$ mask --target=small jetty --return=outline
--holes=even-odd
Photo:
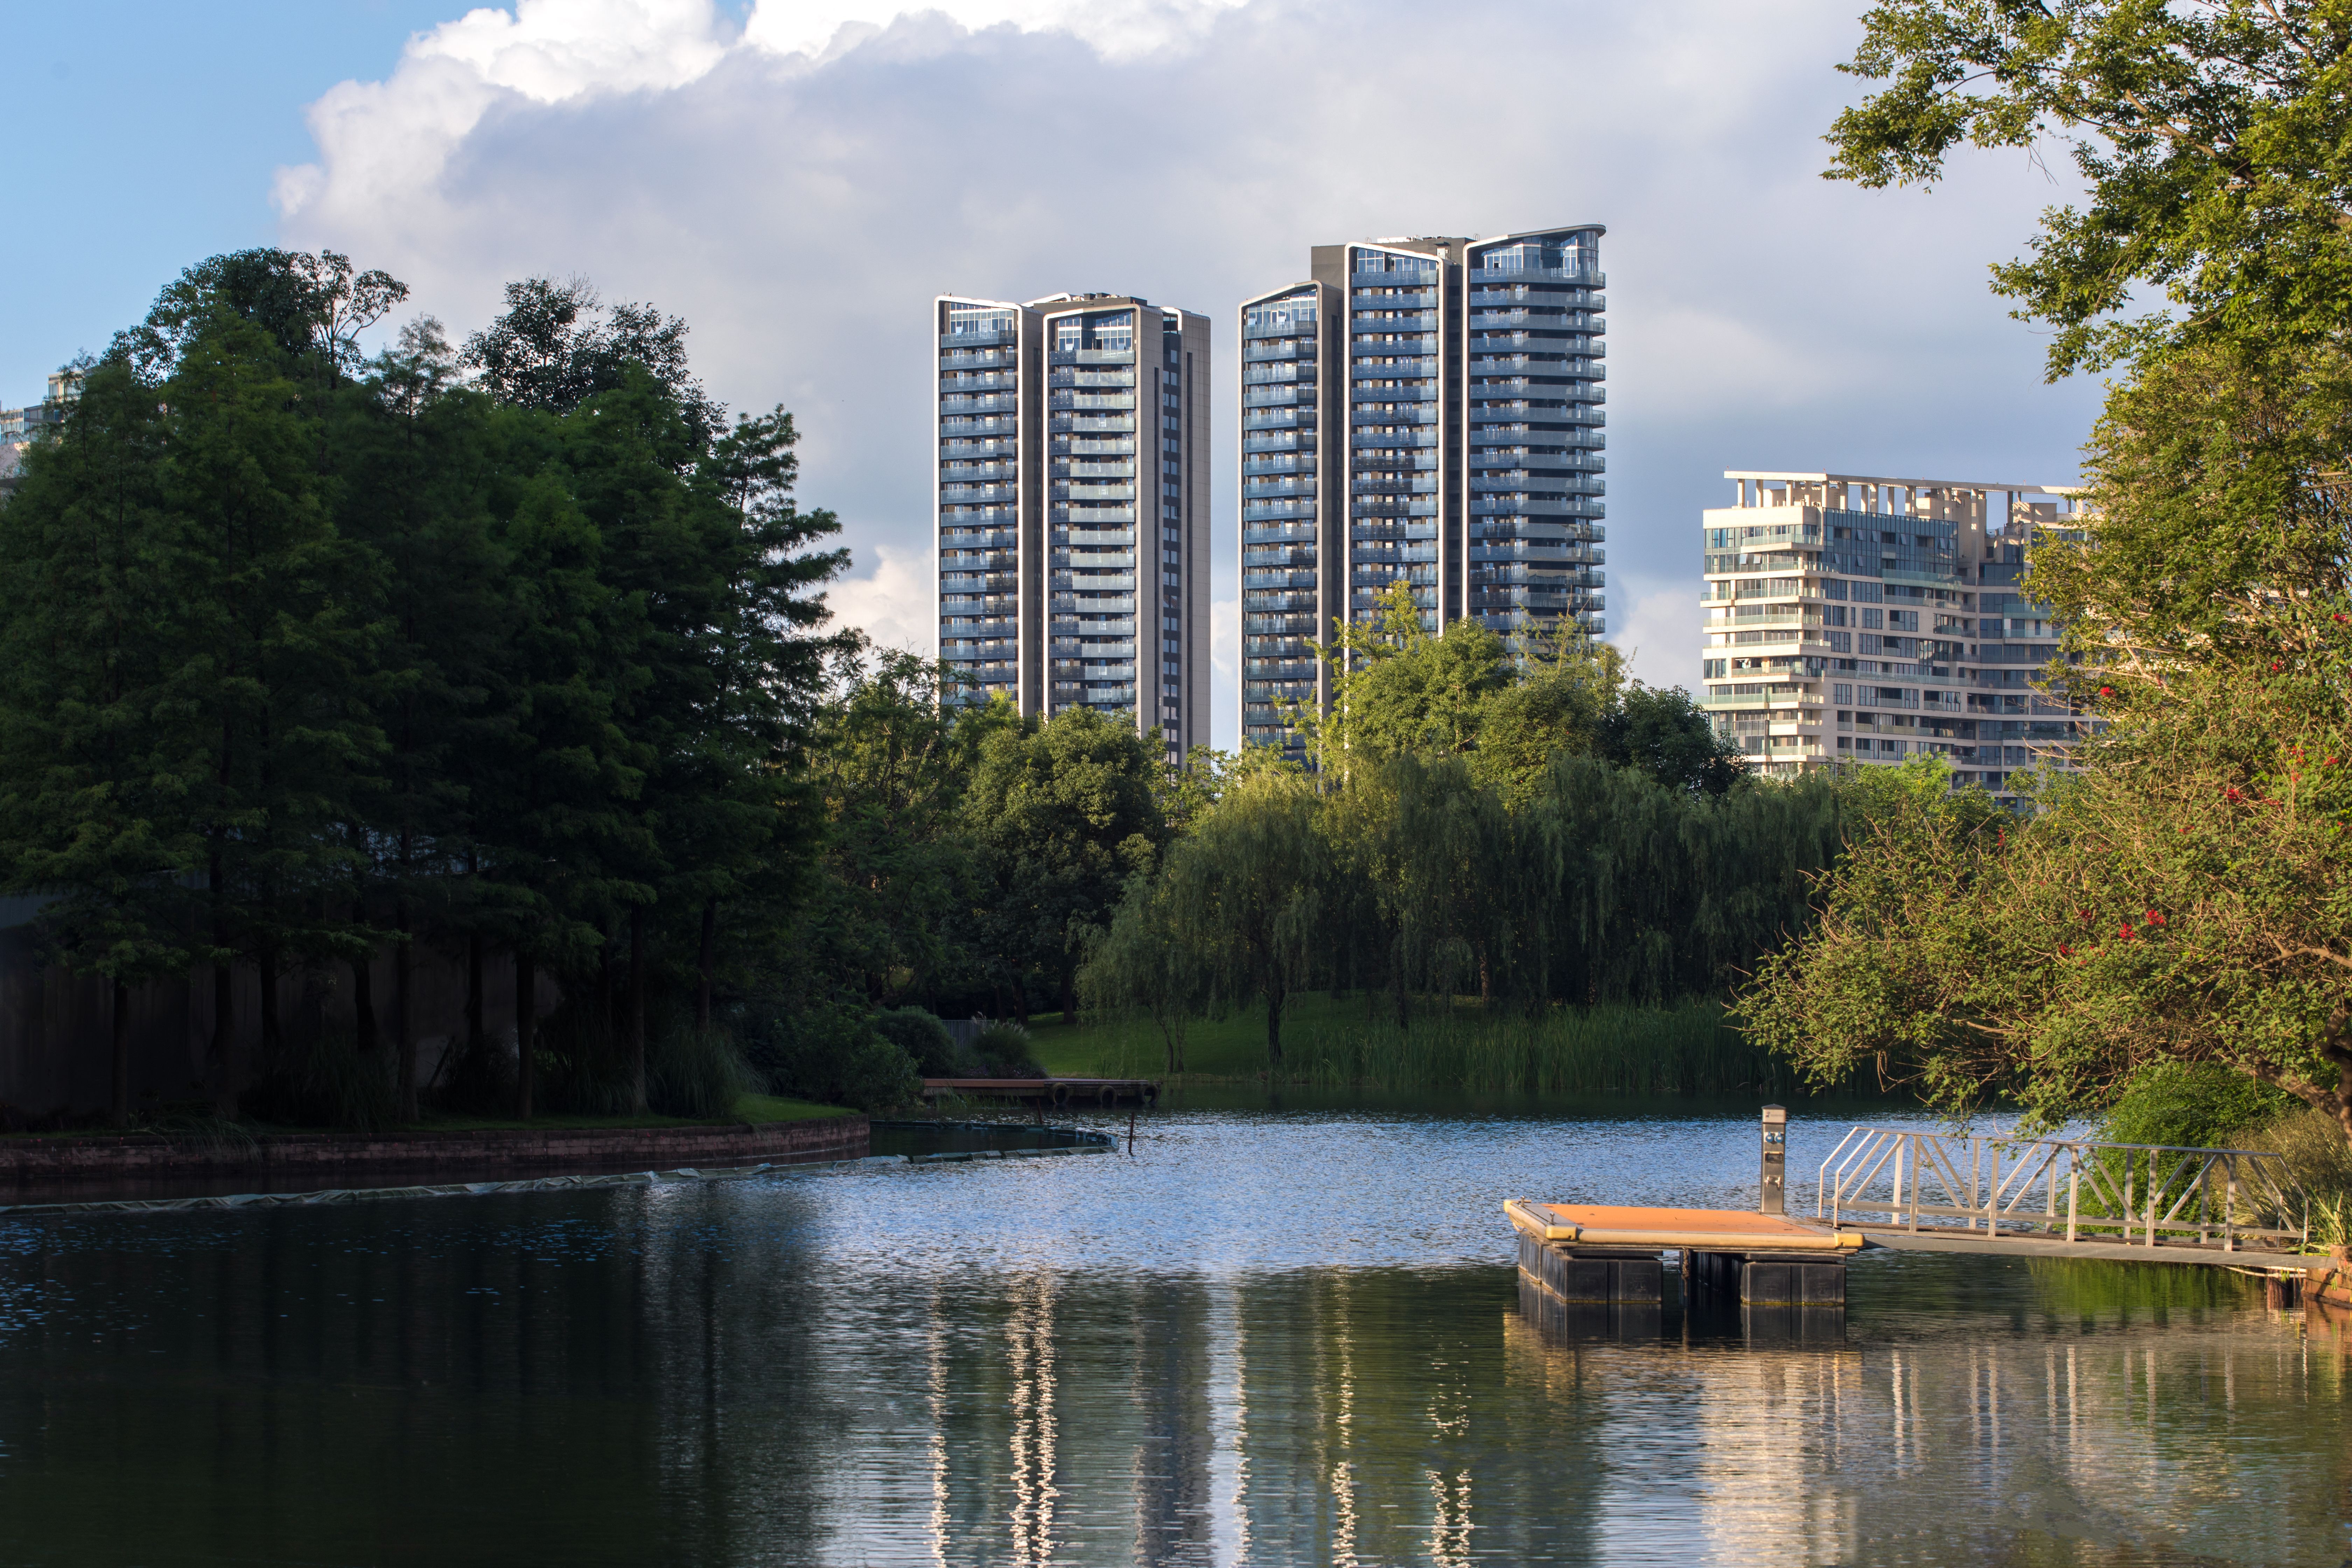
[[[1712,1296],[1742,1306],[1843,1312],[1847,1259],[1864,1249],[1927,1250],[2006,1257],[2097,1258],[2127,1262],[2212,1265],[2266,1279],[2278,1298],[2291,1299],[2305,1276],[2333,1266],[2308,1254],[2310,1201],[2279,1154],[2270,1152],[1959,1135],[1908,1129],[1852,1128],[1822,1162],[1811,1217],[1785,1214],[1786,1110],[1763,1108],[1757,1210],[1632,1207],[1507,1199],[1502,1207],[1517,1237],[1521,1285],[1548,1309],[1608,1309],[1614,1313],[1654,1313],[1665,1302],[1665,1254],[1675,1254],[1684,1303]]]
[[[924,1078],[922,1094],[927,1102],[949,1099],[988,1099],[1059,1109],[1112,1108],[1122,1105],[1149,1107],[1156,1104],[1160,1086],[1154,1080],[1137,1079],[1052,1077],[1038,1079],[969,1078]]]

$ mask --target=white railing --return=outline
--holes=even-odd
[[[2279,1153],[2255,1151],[1973,1136],[1855,1126],[1821,1164],[1816,1215],[1832,1224],[1962,1230],[1988,1239],[2036,1233],[2047,1237],[2113,1239],[2138,1247],[2219,1242],[2226,1252],[2250,1241],[2272,1249],[2307,1243],[2309,1196]]]

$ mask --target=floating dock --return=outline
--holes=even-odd
[[[993,1099],[1061,1109],[1095,1107],[1107,1110],[1124,1103],[1149,1107],[1156,1103],[1160,1085],[1154,1080],[1129,1079],[1052,1077],[1037,1079],[924,1078],[922,1094],[926,1101],[945,1099]]]
[[[2309,1255],[2311,1202],[2281,1156],[2272,1152],[1938,1133],[1916,1129],[1853,1128],[1823,1161],[1811,1220],[1785,1215],[1786,1110],[1767,1105],[1761,1117],[1757,1210],[1637,1207],[1508,1200],[1502,1206],[1517,1237],[1522,1291],[1547,1313],[1606,1314],[1624,1329],[1659,1311],[1665,1301],[1664,1253],[1679,1254],[1679,1289],[1685,1307],[1705,1298],[1842,1322],[1848,1258],[1865,1248],[2200,1264],[2265,1277],[2283,1300],[2308,1276],[2334,1267]]]
[[[1513,1198],[1503,1206],[1519,1238],[1519,1268],[1533,1285],[1563,1304],[1657,1308],[1664,1300],[1663,1252],[1679,1252],[1685,1300],[1700,1292],[1718,1293],[1741,1304],[1842,1309],[1845,1301],[1845,1258],[1864,1244],[1861,1235],[1748,1211],[1570,1205]]]

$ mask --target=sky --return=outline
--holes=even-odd
[[[1822,180],[1824,130],[1864,86],[1833,68],[1853,51],[1859,0],[1458,0],[1441,9],[1388,0],[969,0],[904,11],[887,0],[524,0],[503,11],[423,0],[244,0],[233,9],[117,0],[0,0],[16,143],[0,258],[0,405],[37,398],[46,374],[134,320],[179,268],[220,250],[263,244],[341,250],[411,285],[410,306],[462,335],[494,316],[509,279],[586,277],[608,300],[646,300],[688,320],[698,372],[735,409],[791,408],[803,433],[801,502],[837,512],[855,563],[831,603],[884,643],[931,648],[929,300],[942,291],[1024,300],[1063,290],[1134,293],[1208,315],[1214,336],[1214,743],[1237,734],[1236,301],[1306,276],[1310,245],[1407,233],[1476,236],[1591,221],[1608,226],[1609,632],[1652,685],[1696,685],[1700,510],[1727,503],[1727,468],[1811,469],[2032,485],[2070,482],[2102,388],[2042,380],[2042,337],[1988,291],[1987,266],[2021,251],[2042,208],[2074,194],[2026,152],[1962,155],[1934,190],[1870,191]]]

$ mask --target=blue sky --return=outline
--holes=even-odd
[[[804,429],[803,499],[839,511],[858,564],[834,602],[885,640],[928,645],[927,311],[940,290],[1026,298],[1066,289],[1135,292],[1204,312],[1229,356],[1234,301],[1304,275],[1309,245],[1400,232],[1482,234],[1591,219],[1610,225],[1610,627],[1654,683],[1695,677],[1698,510],[1723,502],[1725,468],[1811,468],[2029,482],[2069,480],[2100,389],[2040,384],[2041,340],[1985,291],[1985,266],[2020,250],[2041,207],[2070,194],[2023,154],[1963,158],[1936,192],[1865,192],[1821,181],[1821,132],[1857,85],[1831,68],[1852,50],[1858,4],[1706,0],[1642,5],[1569,0],[1461,0],[1439,12],[1393,0],[966,0],[908,13],[884,0],[530,0],[499,12],[408,0],[313,0],[220,6],[8,0],[12,221],[0,227],[0,403],[36,397],[45,373],[135,318],[179,268],[213,252],[261,242],[338,248],[410,282],[415,305],[461,333],[486,320],[509,278],[586,275],[611,299],[648,300],[685,316],[711,389],[739,407],[792,406]],[[1218,742],[1234,737],[1233,386],[1221,384],[1216,425]]]

